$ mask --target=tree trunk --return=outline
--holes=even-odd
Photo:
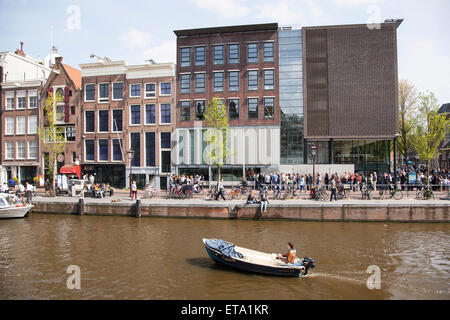
[[[55,189],[56,179],[57,164],[57,160],[56,158],[58,157],[54,156],[54,161],[53,174],[52,172],[53,178],[52,188],[53,190],[53,196],[56,197],[56,187]]]
[[[427,189],[429,189],[429,182],[430,184],[429,178],[429,174],[430,170],[429,165],[430,165],[430,161],[427,160],[426,162],[427,164],[427,177],[426,175],[427,183]]]

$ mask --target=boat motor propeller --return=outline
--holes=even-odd
[[[309,267],[310,268],[314,268],[315,266],[315,260],[311,258],[307,257],[304,257],[302,260],[302,264],[305,268],[304,276],[305,275],[307,275]]]

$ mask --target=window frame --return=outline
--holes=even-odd
[[[255,69],[248,69],[247,72],[247,91],[258,91],[259,89],[259,70]],[[256,88],[254,89],[250,89],[250,73],[256,72]]]
[[[206,73],[204,72],[196,72],[194,75],[194,89],[195,93],[205,93],[206,91]],[[203,87],[201,87],[203,90],[204,91],[198,91],[199,87],[198,86],[197,88],[197,76],[199,75],[203,75]]]
[[[192,101],[188,100],[180,100],[180,121],[190,121],[191,107],[190,102]],[[184,113],[183,112],[184,109],[183,104],[185,104],[187,103],[188,110],[187,115],[187,119],[183,118]]]
[[[148,83],[144,83],[144,99],[156,99],[156,82],[146,82]],[[154,90],[152,91],[147,91],[147,85],[154,85]],[[147,96],[147,94],[150,94],[150,96]],[[153,93],[153,97],[152,95]]]
[[[123,157],[123,153],[122,150],[124,149],[120,147],[123,145],[123,139],[113,138],[111,140],[111,162],[116,162],[121,163],[119,162],[124,162]],[[114,140],[119,141],[118,147],[119,145],[119,149],[121,156],[121,160],[115,160],[114,157],[115,154],[114,149]]]
[[[108,133],[110,131],[109,122],[109,109],[99,109],[97,113],[97,132],[100,133]],[[100,113],[106,112],[107,114],[107,122],[106,120],[107,129],[106,131],[102,131],[101,129],[101,125],[100,120],[101,120]]]
[[[84,113],[84,133],[95,133],[95,110],[85,110]],[[94,116],[93,123],[94,123],[94,127],[92,131],[87,131],[86,128],[87,121],[86,114],[91,111]]]
[[[191,47],[180,47],[180,66],[183,67],[187,67],[191,66],[191,56],[192,52],[191,51]],[[187,62],[183,62],[183,50],[187,50],[186,49],[188,50],[188,60]]]
[[[189,73],[181,73],[180,76],[180,94],[190,94],[191,88],[191,74]],[[183,88],[183,77],[186,77],[187,75],[188,81],[188,87],[186,91],[186,88]],[[185,90],[184,92],[182,91]]]
[[[275,60],[275,42],[272,40],[268,41],[263,41],[263,62],[274,62]],[[267,44],[271,44],[271,48],[272,56],[269,56],[269,58],[266,58],[266,49],[265,45]]]
[[[205,66],[206,64],[206,46],[204,45],[199,45],[194,47],[194,62],[195,66]],[[203,48],[203,60],[198,61],[197,59],[198,55],[197,50],[201,48]]]
[[[247,42],[247,62],[248,64],[253,63],[258,63],[259,61],[259,44],[258,42],[250,41],[252,42]],[[256,45],[256,57],[250,57],[250,46],[254,46],[252,45]],[[254,61],[253,61],[254,58],[256,60]],[[251,62],[250,59],[252,59],[252,60]]]
[[[228,46],[228,64],[239,64],[240,60],[240,44],[238,43],[229,43]],[[231,58],[231,52],[230,47],[232,46],[236,46],[237,48],[237,58]],[[233,59],[237,59],[236,63],[235,60]],[[234,49],[233,50],[234,52]]]
[[[223,65],[225,60],[224,58],[225,54],[225,49],[223,44],[216,44],[214,45],[213,46],[213,65]],[[216,59],[216,48],[219,48],[217,47],[221,47],[221,55],[223,57],[219,60]]]
[[[22,160],[27,159],[27,148],[26,150],[27,145],[25,140],[19,140],[21,141],[16,141],[16,158],[14,159],[18,159]],[[20,155],[19,150],[19,143],[22,144],[23,144],[23,158],[22,156],[18,156]]]
[[[33,142],[33,140],[29,140],[27,144],[27,159],[37,159],[38,155],[38,141],[34,140]],[[30,155],[30,149],[31,151],[30,145],[31,143],[35,143],[36,155],[34,157]]]
[[[98,150],[97,155],[97,161],[100,162],[108,162],[109,160],[109,139],[102,138],[98,138],[100,139],[97,139],[97,146]],[[108,159],[104,160],[101,160],[101,152],[100,141],[106,141],[107,152],[106,157]]]
[[[95,102],[95,83],[85,83],[84,86],[84,102]],[[94,89],[93,95],[93,99],[91,100],[87,100],[87,94],[88,90],[85,88],[89,85],[92,85]]]
[[[26,131],[28,135],[33,135],[38,134],[38,122],[37,115],[28,115],[27,120],[27,129]],[[35,120],[36,128],[35,132],[30,132],[30,118],[34,118]]]
[[[27,91],[28,95],[28,104],[27,108],[30,109],[37,109],[38,107],[38,90],[36,89],[32,89],[34,90],[29,90]],[[31,98],[35,98],[35,105],[33,108],[31,105]]]
[[[156,103],[148,103],[150,104],[145,104],[145,118],[144,125],[153,126],[157,124],[156,119],[157,121],[156,111],[157,113],[156,107]],[[154,106],[154,122],[147,122],[147,106]]]
[[[129,86],[129,98],[140,98],[141,96],[141,91],[142,93],[141,87],[141,83],[131,83]],[[132,86],[137,86],[135,85],[139,86],[139,95],[133,96],[132,93]]]
[[[14,141],[5,141],[5,160],[14,160],[15,158],[15,154],[16,152],[15,147],[16,149]],[[13,150],[12,151],[12,153],[11,157],[8,157],[8,143],[11,146],[13,147],[9,149]]]
[[[172,82],[170,81],[164,81],[159,83],[159,96],[171,96],[172,94]],[[170,86],[170,93],[166,94],[168,93],[162,93],[163,88],[162,87],[163,84],[169,84]]]
[[[160,103],[159,106],[159,124],[162,125],[170,125],[172,122],[172,113],[171,115],[172,109],[172,104],[170,103]],[[163,112],[162,114],[162,109],[161,109],[163,105],[169,105],[169,112],[170,122],[162,122],[162,118]]]
[[[124,82],[122,81],[112,82],[112,94],[111,101],[119,101],[123,100],[124,94]],[[121,93],[121,98],[116,98],[114,97],[115,91],[114,85],[116,85],[117,84],[122,84]]]
[[[275,69],[273,68],[266,68],[268,69],[263,69],[263,89],[266,90],[275,90]],[[266,84],[266,72],[268,72],[269,70],[272,74],[272,86],[270,87],[269,88]]]
[[[15,117],[11,116],[13,117],[5,117],[5,135],[7,136],[11,136],[15,134],[16,128],[16,121]],[[10,133],[8,133],[8,119],[12,119],[12,132]]]
[[[94,162],[95,160],[95,139],[85,139],[84,148],[84,161],[87,162]],[[93,152],[92,159],[93,160],[87,159],[88,152],[87,154],[87,143],[88,141],[92,141]]]
[[[263,118],[266,119],[275,119],[275,108],[276,110],[275,101],[275,97],[273,96],[269,96],[267,97],[263,97],[263,114],[264,112]],[[270,98],[273,102],[273,110],[272,116],[268,117],[266,117],[266,100],[269,100]]]
[[[230,97],[229,99],[228,97],[228,101],[227,105],[228,109],[229,120],[239,120],[240,118],[240,98],[236,97],[237,98]],[[230,103],[234,101],[236,100],[238,101],[237,114],[237,118],[233,117],[233,118],[231,117],[230,104]]]
[[[121,108],[114,108],[116,109],[112,109],[111,118],[111,132],[117,133],[121,133],[123,130],[123,109]],[[118,111],[116,110],[121,111],[121,129],[120,131],[116,131],[115,129],[114,122],[114,111]]]
[[[225,76],[225,75],[224,71],[220,70],[216,70],[218,71],[213,71],[213,92],[224,92]],[[222,84],[221,87],[216,87],[216,76],[217,74],[221,74],[221,80]],[[218,88],[220,89],[217,89]]]
[[[248,97],[247,100],[247,118],[250,119],[259,119],[259,98],[257,97]],[[254,112],[252,113],[256,113],[256,117],[250,117],[250,100],[256,100],[256,112]]]
[[[240,71],[238,70],[228,70],[228,92],[239,92],[240,88]],[[236,73],[237,75],[237,85],[236,90],[232,90],[231,83],[232,83],[230,75],[233,73],[233,74]]]
[[[100,82],[102,83],[98,83],[98,89],[97,100],[99,104],[105,104],[109,102],[109,82]],[[107,85],[107,96],[105,97],[101,97],[101,86],[103,85]]]
[[[194,118],[196,121],[200,121],[204,120],[204,116],[203,115],[206,109],[206,99],[198,99],[194,100]],[[197,112],[196,107],[197,109],[197,103],[199,102],[203,102],[202,119],[197,118],[198,113]]]
[[[27,117],[25,116],[16,116],[16,124],[15,129],[16,129],[15,133],[16,137],[18,135],[26,135],[27,133]],[[19,119],[23,119],[23,132],[19,132]]]
[[[141,105],[139,104],[130,104],[129,111],[129,125],[132,126],[140,126],[141,124]],[[135,124],[132,123],[133,117],[132,118],[133,108],[131,107],[137,107],[135,106],[139,106],[139,123]]]

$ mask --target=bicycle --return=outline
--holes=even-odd
[[[361,191],[362,199],[365,200],[371,200],[372,198],[372,188],[366,185],[363,185],[360,187]]]
[[[323,201],[327,200],[327,194],[325,190],[325,187],[323,187],[319,189],[318,188],[313,186],[314,187],[311,187],[309,199],[314,200],[319,200]]]
[[[403,195],[402,191],[398,189],[397,185],[396,185],[393,187],[390,185],[386,186],[385,186],[380,189],[378,195],[378,199],[382,199],[388,197],[390,199],[394,198],[396,200],[400,200],[403,196]]]
[[[416,197],[416,199],[421,200],[427,200],[432,198],[434,200],[435,198],[433,192],[429,186],[428,187],[424,187],[422,186],[417,188]]]

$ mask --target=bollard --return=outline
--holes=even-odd
[[[84,198],[80,198],[78,204],[78,215],[82,215],[84,214],[85,206]]]
[[[135,216],[137,217],[141,217],[141,200],[139,199],[140,200],[136,200],[135,212]]]

